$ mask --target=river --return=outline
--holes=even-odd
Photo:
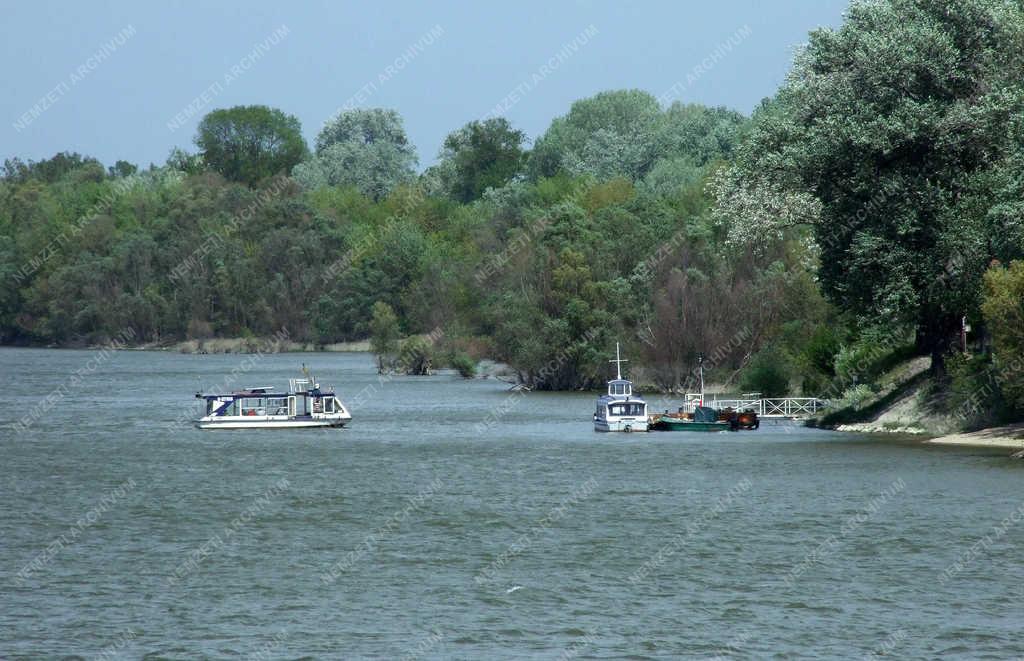
[[[592,429],[593,394],[512,393],[494,379],[463,380],[451,374],[378,380],[369,354],[185,355],[157,352],[0,349],[0,450],[3,458],[0,476],[0,658],[514,658],[847,658],[886,653],[898,658],[1022,656],[1024,467],[1001,452],[921,446],[917,441],[854,435],[769,423],[750,433],[596,434]],[[199,411],[193,392],[222,383],[231,371],[244,372],[232,386],[285,385],[303,361],[313,366],[323,385],[333,384],[355,415],[351,426],[340,430],[201,432],[181,421]]]

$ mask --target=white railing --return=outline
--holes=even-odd
[[[753,399],[749,398],[731,399],[716,399],[712,397],[705,396],[703,405],[718,409],[731,408],[740,411],[750,409],[756,412],[759,417],[770,418],[793,418],[813,415],[830,406],[829,400],[811,397],[801,398],[769,398]],[[692,413],[698,404],[697,400],[689,400],[683,403],[683,411]]]

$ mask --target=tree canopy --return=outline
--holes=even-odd
[[[298,119],[277,109],[261,105],[252,105],[212,111],[203,118],[198,127],[195,142],[206,165],[229,180],[251,185],[282,172],[287,173],[306,156],[307,150]]]
[[[962,315],[976,314],[981,275],[990,259],[1006,252],[1006,235],[993,226],[992,208],[1001,201],[989,185],[1021,152],[1021,123],[1024,94],[1019,72],[1024,69],[1024,23],[1020,6],[995,0],[972,0],[952,4],[938,0],[892,0],[885,2],[853,2],[841,28],[816,30],[795,62],[789,78],[772,103],[762,108],[731,172],[723,173],[718,190],[720,205],[751,237],[799,223],[810,223],[821,255],[819,274],[823,290],[839,307],[855,314],[866,324],[904,323],[916,329],[919,347],[931,352],[937,369]]]
[[[342,113],[325,124],[316,138],[314,156],[294,168],[293,177],[308,190],[327,186],[351,186],[375,200],[381,200],[398,185],[412,180],[417,159],[415,150],[406,136],[401,116],[395,111],[376,108],[350,110]]]
[[[476,358],[499,360],[534,389],[594,388],[608,377],[608,348],[621,341],[637,380],[676,392],[693,388],[698,355],[717,385],[842,398],[855,377],[881,374],[885,351],[931,353],[938,374],[950,354],[950,394],[977,392],[989,375],[1000,375],[1004,400],[1020,408],[1024,387],[1003,373],[1022,340],[1019,333],[1020,261],[1024,254],[1024,21],[1020,5],[996,0],[857,0],[840,29],[814,31],[781,89],[746,118],[731,110],[677,102],[666,108],[640,90],[610,90],[576,102],[526,152],[524,136],[503,118],[469,123],[447,136],[438,165],[417,177],[415,153],[396,111],[349,110],[324,125],[307,160],[283,156],[299,125],[270,108],[216,111],[203,120],[201,154],[174,149],[164,166],[141,171],[125,161],[106,169],[94,159],[66,152],[39,162],[6,161],[0,179],[0,278],[0,341],[33,343],[96,342],[130,328],[140,342],[272,334],[285,327],[297,341],[325,344],[372,337],[385,370],[395,356],[414,357],[401,369],[418,374],[445,360],[471,375]],[[248,138],[287,124],[280,150],[247,151]],[[963,358],[955,331],[965,318],[974,328],[978,360]]]
[[[603,179],[624,177],[637,182],[656,169],[658,182],[663,184],[668,172],[679,183],[693,180],[697,168],[730,155],[739,136],[737,131],[744,122],[743,116],[733,111],[677,102],[663,111],[653,95],[639,90],[608,91],[575,102],[566,116],[555,119],[545,134],[538,139],[530,156],[528,171],[532,177],[550,177],[560,171]],[[683,163],[687,164],[688,174],[682,174]]]
[[[520,173],[523,165],[525,134],[521,131],[513,129],[507,119],[499,117],[480,121],[473,121],[447,136],[440,155],[440,163],[437,167],[445,190],[452,199],[465,203],[477,199],[489,188],[499,188],[510,181]]]

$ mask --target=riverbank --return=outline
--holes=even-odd
[[[967,433],[955,433],[924,441],[929,444],[1008,449],[1015,450],[1024,450],[1024,423],[1016,423],[1010,425],[995,427]]]
[[[878,377],[878,390],[858,401],[852,401],[818,419],[809,421],[809,426],[831,429],[836,431],[862,433],[885,433],[908,434],[936,437],[959,432],[961,421],[954,416],[942,413],[943,407],[932,399],[929,376],[930,359],[926,357],[917,357],[896,365],[887,372]]]
[[[335,343],[322,345],[308,342],[297,342],[286,340],[276,341],[271,338],[213,338],[211,339],[182,341],[169,345],[141,345],[133,348],[139,350],[160,350],[191,354],[255,353],[328,352],[370,352],[370,340]]]
[[[364,353],[372,351],[369,340],[323,344],[308,342],[296,342],[275,337],[228,337],[165,342],[125,343],[120,341],[103,343],[71,342],[63,344],[22,344],[0,345],[0,347],[93,350],[114,348],[118,350],[172,352],[187,354],[242,354],[265,353],[347,352]]]

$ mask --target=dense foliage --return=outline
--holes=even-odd
[[[998,0],[857,0],[840,29],[814,31],[782,89],[748,118],[727,109],[675,103],[667,108],[640,90],[607,91],[576,102],[527,149],[525,135],[503,118],[471,122],[448,135],[436,165],[416,175],[416,153],[396,112],[382,109],[349,110],[325,123],[308,155],[293,117],[262,107],[213,111],[200,126],[198,155],[175,149],[164,166],[141,171],[123,160],[106,170],[96,160],[70,153],[37,162],[6,161],[0,185],[0,340],[9,343],[99,342],[130,328],[140,341],[267,335],[286,327],[292,338],[321,344],[372,338],[380,369],[422,373],[443,362],[471,376],[480,357],[506,362],[531,388],[595,388],[608,377],[610,348],[622,341],[635,379],[667,389],[693,390],[699,357],[716,385],[775,394],[791,392],[851,398],[909,350],[931,355],[938,374],[948,357],[953,399],[975,394],[998,371],[1006,410],[1022,410],[1024,386],[1004,366],[1022,351],[1020,265],[988,267],[1024,257],[1024,21],[1019,5]],[[978,360],[962,358],[957,330],[967,318]]]
[[[270,334],[285,327],[294,339],[323,343],[377,337],[382,370],[394,365],[400,337],[444,330],[435,352],[470,375],[474,358],[489,357],[508,362],[526,382],[543,389],[595,386],[607,377],[609,349],[619,339],[650,379],[666,387],[685,387],[700,352],[718,352],[708,365],[729,376],[758,348],[780,333],[784,322],[821,309],[799,242],[780,241],[767,253],[722,249],[723,230],[713,220],[703,186],[709,172],[730,153],[743,125],[738,115],[717,109],[677,105],[654,113],[652,144],[639,146],[656,155],[657,184],[644,180],[651,167],[623,176],[599,154],[581,169],[531,177],[521,134],[502,119],[470,124],[448,137],[438,168],[452,167],[439,186],[436,169],[416,179],[400,119],[391,111],[352,111],[325,125],[317,141],[317,153],[295,168],[295,177],[265,177],[247,186],[225,178],[202,159],[177,150],[165,166],[138,173],[122,168],[107,173],[96,161],[65,153],[39,163],[10,162],[1,185],[0,234],[7,238],[0,259],[8,287],[0,301],[0,328],[5,342],[71,343],[100,341],[130,327],[141,341]],[[330,161],[335,146],[360,167],[336,167],[347,178],[319,184],[306,175]],[[580,102],[575,115],[588,117],[590,103]],[[608,179],[593,175],[604,170],[617,173]]]
[[[985,291],[982,306],[984,318],[991,331],[993,345],[992,362],[993,380],[1011,417],[1024,413],[1024,261],[1014,261],[1007,268],[996,262],[984,275]]]
[[[981,276],[990,260],[1021,255],[1020,182],[1007,175],[1020,171],[1024,109],[1024,13],[1018,3],[984,0],[950,3],[943,0],[854,1],[840,30],[815,30],[777,97],[758,111],[750,137],[741,148],[736,163],[719,181],[718,195],[722,210],[750,235],[802,224],[811,225],[820,253],[819,277],[824,293],[839,307],[853,313],[864,326],[904,324],[915,331],[920,350],[930,353],[938,373],[963,316],[977,317]]]
[[[348,110],[324,124],[316,139],[314,157],[294,168],[294,177],[306,189],[313,190],[329,186],[355,187],[362,194],[376,200],[382,199],[399,184],[412,181],[417,160],[415,152],[406,135],[401,117],[395,111],[382,109]]]
[[[253,105],[214,111],[206,115],[200,123],[195,141],[203,161],[210,169],[219,173],[229,180],[252,185],[280,173],[287,173],[306,156],[307,150],[298,119],[279,110],[260,105]],[[115,172],[122,177],[130,173],[123,166]]]

